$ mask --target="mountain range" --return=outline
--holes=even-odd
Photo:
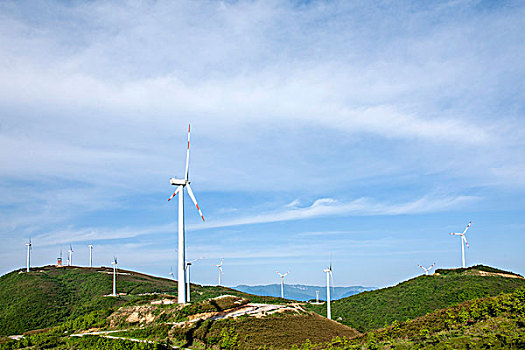
[[[316,286],[297,284],[284,284],[284,298],[301,301],[315,300],[317,290],[319,293],[319,301],[326,301],[326,286]],[[232,288],[242,292],[262,296],[281,297],[281,288],[280,284],[270,284],[268,285],[257,285],[253,286],[245,285],[239,285]],[[335,300],[347,297],[366,291],[370,291],[376,289],[375,287],[351,286],[346,287],[335,287],[331,288],[331,300]]]

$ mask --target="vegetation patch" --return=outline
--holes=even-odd
[[[395,321],[402,322],[475,298],[494,296],[500,293],[509,293],[525,285],[525,280],[521,278],[509,278],[498,276],[486,276],[458,273],[457,269],[438,275],[420,276],[391,287],[365,292],[332,302],[332,317],[344,324],[363,332],[384,327]],[[322,315],[326,315],[326,306],[307,304],[308,308]]]
[[[525,348],[525,288],[520,288],[514,292],[493,297],[472,300],[405,322],[394,321],[389,327],[371,331],[353,339],[335,339],[328,343],[320,344],[304,343],[297,349],[360,349],[364,348],[373,349],[410,349],[414,348],[429,349],[480,349],[484,348],[499,349],[520,349]]]

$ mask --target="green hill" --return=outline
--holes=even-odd
[[[99,348],[122,349],[166,349],[172,347],[193,348],[244,349],[248,350],[264,348],[279,349],[289,349],[309,341],[319,343],[328,342],[335,337],[353,338],[361,334],[348,327],[320,316],[313,312],[304,310],[298,303],[282,304],[269,304],[251,303],[248,299],[229,295],[225,295],[181,306],[177,304],[175,297],[156,293],[139,300],[130,301],[119,307],[92,312],[49,329],[26,332],[20,340],[0,338],[0,349],[82,349]]]
[[[525,288],[521,288],[511,293],[501,294],[494,297],[478,298],[455,305],[406,322],[396,322],[387,327],[370,331],[351,339],[337,338],[329,342],[316,344],[306,343],[294,349],[329,349],[336,350],[359,349],[487,349],[525,349]]]
[[[176,295],[177,289],[177,282],[172,280],[119,269],[117,280],[117,292],[126,294],[116,298],[103,296],[112,293],[112,269],[103,267],[99,268],[45,266],[32,268],[28,274],[23,270],[17,270],[0,277],[0,335],[19,334],[29,330],[49,327],[57,325],[65,321],[74,319],[87,313],[119,306],[125,303],[142,298],[140,294],[161,292]],[[203,286],[192,284],[192,298],[196,301],[227,294],[242,296],[248,296],[255,302],[284,302],[278,298],[253,296],[224,287],[212,286]]]
[[[425,315],[435,310],[442,309],[458,303],[480,297],[494,296],[498,294],[511,292],[525,285],[525,280],[519,275],[485,266],[479,265],[465,269],[437,270],[434,275],[420,276],[401,283],[395,286],[362,293],[332,302],[332,318],[338,320],[342,323],[363,332],[383,327],[395,321],[401,322]],[[327,313],[324,305],[309,305],[311,309],[323,315]]]

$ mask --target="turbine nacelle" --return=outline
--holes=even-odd
[[[191,182],[188,180],[184,179],[170,178],[170,184],[176,186],[185,186],[189,184]]]

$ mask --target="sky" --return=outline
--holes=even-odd
[[[224,285],[279,283],[275,270],[291,272],[286,283],[325,285],[324,269],[332,261],[335,286],[389,286],[423,273],[418,264],[450,269],[461,265],[460,239],[448,233],[463,231],[469,220],[467,265],[483,264],[525,274],[525,40],[525,3],[517,1],[178,1],[1,1],[0,10],[0,275],[25,266],[27,239],[33,240],[32,265],[49,265],[72,244],[74,265],[87,265],[92,242],[94,266],[110,266],[113,255],[118,257],[119,267],[166,277],[177,265],[177,201],[166,201],[174,190],[168,178],[183,177],[188,123],[191,127],[190,181],[206,221],[202,221],[186,194],[186,257],[203,258],[192,266],[192,282],[217,284],[217,264],[224,258]]]

